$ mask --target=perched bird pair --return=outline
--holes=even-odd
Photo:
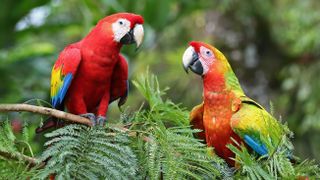
[[[143,18],[139,15],[127,13],[119,13],[106,17],[99,21],[95,28],[82,40],[66,47],[60,54],[52,70],[51,85],[51,92],[52,104],[54,108],[62,110],[66,107],[70,113],[76,114],[90,119],[94,125],[104,125],[109,103],[120,98],[118,105],[120,106],[125,102],[128,92],[128,66],[126,61],[120,53],[121,45],[135,43],[139,46],[143,38]],[[210,45],[200,42],[191,42],[183,56],[183,64],[186,71],[190,69],[195,73],[202,76],[204,89],[204,102],[193,109],[191,113],[191,124],[195,128],[204,130],[198,136],[205,140],[208,146],[213,146],[216,154],[225,159],[230,166],[234,166],[234,153],[227,148],[226,144],[233,144],[233,139],[240,144],[244,143],[260,155],[266,155],[273,149],[269,144],[276,146],[280,141],[283,132],[280,124],[260,105],[245,95],[238,81],[227,60],[221,52]],[[41,132],[46,129],[57,125],[57,120],[49,119],[36,132]],[[273,130],[272,134],[268,131],[271,127]]]

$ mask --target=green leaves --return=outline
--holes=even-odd
[[[272,31],[273,38],[289,55],[294,56],[298,56],[302,54],[315,54],[319,52],[318,50],[320,46],[319,40],[320,38],[318,25],[320,21],[320,12],[316,10],[320,7],[319,3],[314,1],[309,0],[303,1],[297,1],[293,2],[291,1],[286,0],[279,2],[274,3],[275,13],[271,13],[271,17],[270,20],[273,25],[271,29]]]
[[[72,179],[76,178],[87,179],[99,179],[103,178],[120,179],[133,179],[135,176],[137,168],[136,166],[137,160],[130,147],[128,147],[129,140],[128,135],[114,128],[102,128],[98,127],[92,128],[82,125],[74,125],[76,124],[66,126],[46,135],[50,140],[46,142],[47,149],[43,153],[40,158],[43,161],[48,161],[43,171],[38,174],[37,177],[45,178],[52,174],[56,174],[58,179]]]
[[[16,151],[16,147],[14,146],[14,142],[16,138],[13,133],[11,127],[11,126],[8,120],[1,120],[0,123],[0,150],[6,152],[12,152]]]
[[[162,122],[168,124],[185,126],[189,125],[189,112],[182,108],[178,105],[173,103],[170,99],[164,100],[163,101],[162,97],[165,93],[164,92],[168,89],[160,90],[159,84],[157,79],[155,75],[151,74],[151,75],[147,72],[145,76],[140,76],[137,81],[133,81],[133,83],[139,91],[144,97],[149,105],[149,109],[147,113],[141,112],[136,114],[137,118],[136,117],[137,121],[142,121],[141,118],[146,118],[147,121],[153,122],[157,123],[157,122],[161,123]],[[138,117],[141,116],[147,116],[149,117]]]
[[[191,134],[196,132],[186,127],[164,129],[160,127],[153,127],[153,130],[149,133],[150,140],[145,143],[143,148],[145,152],[145,157],[148,163],[144,165],[145,173],[152,179],[159,179],[161,176],[165,179],[186,179],[184,178],[202,179],[206,177],[211,179],[221,177],[221,169],[213,163],[220,164],[224,162],[220,159],[214,156],[209,152],[213,149],[207,149],[205,145],[199,142],[199,140],[193,138]]]
[[[299,162],[296,157],[292,156],[291,152],[288,152],[288,144],[290,144],[289,138],[284,137],[280,143],[275,152],[274,152],[268,156],[263,156],[258,158],[254,153],[248,151],[248,149],[244,146],[240,146],[240,149],[233,145],[228,145],[228,147],[234,152],[236,156],[235,160],[240,168],[234,176],[235,178],[248,177],[251,179],[295,179],[301,176],[306,176],[310,178],[314,178],[319,177],[320,173],[319,167],[314,161],[310,161],[306,160],[302,162]],[[269,130],[272,131],[272,129]]]
[[[169,100],[162,100],[163,91],[160,90],[157,78],[153,75],[148,74],[145,76],[141,76],[134,84],[145,97],[150,108],[136,113],[132,123],[136,124],[131,130],[140,132],[142,136],[147,137],[147,139],[144,143],[140,143],[137,147],[138,151],[144,152],[141,156],[142,161],[139,172],[143,172],[143,177],[148,177],[151,179],[158,179],[162,178],[167,179],[202,179],[206,178],[213,179],[229,173],[223,169],[223,162],[220,158],[213,156],[211,148],[207,148],[205,144],[201,143],[200,140],[194,138],[192,134],[200,131],[198,130],[192,130],[189,126],[189,113],[178,105],[176,105]]]
[[[25,158],[24,151],[30,150],[32,155],[31,149],[25,150],[25,146],[31,147],[27,142],[23,140],[19,140],[14,134],[11,128],[11,123],[7,120],[0,120],[0,179],[25,179],[29,177],[37,172],[36,168],[31,168],[28,163]],[[24,133],[27,134],[27,132]]]
[[[54,174],[56,179],[148,179],[152,180],[165,179],[226,179],[230,178],[241,179],[245,178],[254,179],[294,179],[300,177],[316,178],[320,176],[319,166],[312,161],[299,162],[287,150],[292,148],[289,139],[284,135],[282,140],[267,157],[258,157],[242,145],[240,149],[232,145],[227,146],[236,154],[235,160],[239,166],[237,171],[227,166],[223,160],[215,155],[213,149],[208,147],[201,140],[194,138],[193,134],[201,131],[191,129],[189,125],[189,112],[182,108],[168,99],[163,99],[164,91],[160,89],[157,78],[153,75],[148,74],[140,77],[134,83],[146,100],[147,106],[142,106],[139,110],[129,117],[125,117],[128,124],[107,124],[107,127],[88,127],[84,125],[74,124],[68,125],[45,135],[49,139],[45,144],[46,150],[39,155],[38,161],[45,162],[44,166],[31,168],[26,162],[22,153],[28,152],[28,142],[29,136],[27,123],[23,129],[23,140],[18,139],[12,131],[10,123],[6,121],[1,121],[0,132],[0,177],[7,179],[11,178],[22,179],[45,179]],[[6,159],[1,152],[17,157],[15,161]],[[291,134],[284,124],[284,130],[287,134]],[[271,125],[268,131],[274,131]],[[297,161],[292,164],[291,160]],[[129,129],[122,128],[127,126]]]

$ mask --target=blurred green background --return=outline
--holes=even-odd
[[[162,87],[169,87],[166,96],[176,103],[180,103],[189,109],[201,102],[202,94],[201,78],[193,74],[187,75],[182,68],[181,59],[183,53],[191,40],[199,40],[212,44],[223,52],[229,60],[243,87],[248,96],[253,98],[269,109],[269,101],[273,103],[276,116],[287,122],[291,130],[295,133],[294,140],[297,155],[304,158],[315,158],[320,161],[320,82],[319,78],[320,66],[320,1],[312,0],[227,0],[223,1],[215,0],[163,0],[159,1],[149,0],[134,1],[130,0],[21,0],[17,1],[7,0],[0,0],[0,103],[20,103],[35,98],[49,101],[49,92],[51,67],[61,50],[68,44],[79,40],[87,34],[97,21],[107,15],[117,12],[132,12],[142,15],[145,19],[145,38],[143,46],[136,52],[134,46],[125,46],[122,51],[129,61],[131,80],[146,72],[147,68],[153,73],[157,75]],[[144,99],[132,85],[128,101],[125,106],[129,113],[139,108]],[[109,118],[115,120],[119,118],[119,111],[114,103],[108,114]],[[37,117],[30,120],[39,123],[41,119]],[[23,119],[22,115],[15,115],[16,119]],[[34,146],[39,146],[38,142],[34,142]]]

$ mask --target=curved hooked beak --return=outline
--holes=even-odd
[[[133,29],[129,29],[131,30],[123,36],[120,40],[121,43],[124,44],[129,44],[136,43],[137,48],[139,48],[143,40],[144,34],[144,30],[142,25],[140,24],[136,24]]]
[[[189,46],[186,50],[183,55],[183,66],[186,72],[187,73],[188,73],[188,69],[190,68],[192,72],[193,72],[199,75],[203,75],[203,67],[200,60],[199,59],[198,52],[197,54],[192,46]]]

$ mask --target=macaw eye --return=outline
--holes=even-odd
[[[212,56],[212,52],[210,50],[206,50],[205,53],[205,54],[207,57],[211,57]]]
[[[123,21],[119,21],[119,24],[122,25],[125,23]]]
[[[211,58],[213,56],[213,52],[209,49],[205,47],[201,46],[203,47],[200,47],[200,53],[201,53],[203,57]]]

